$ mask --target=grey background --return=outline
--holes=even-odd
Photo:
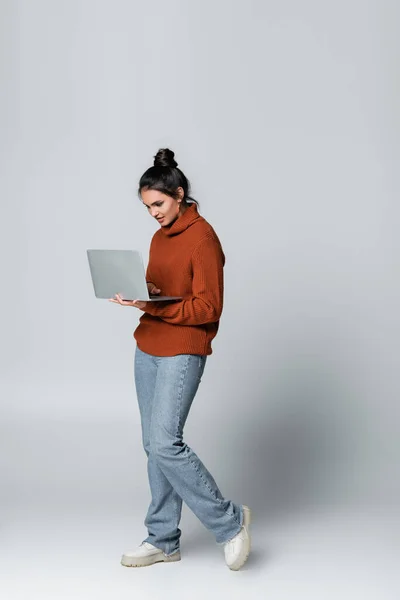
[[[25,593],[24,578],[10,558],[41,539],[48,540],[36,557],[29,583],[31,597],[62,593],[50,576],[57,571],[49,556],[68,562],[86,538],[81,528],[92,522],[93,561],[82,551],[81,564],[93,570],[78,581],[88,586],[83,597],[100,596],[90,585],[99,578],[98,553],[107,550],[115,564],[126,546],[136,546],[145,536],[143,521],[150,497],[133,380],[134,329],[142,312],[95,299],[85,252],[90,247],[139,248],[147,261],[149,242],[157,227],[136,196],[137,182],[159,148],[170,147],[190,181],[202,215],[215,227],[226,253],[224,310],[219,331],[186,426],[186,439],[212,472],[225,496],[253,507],[256,551],[253,568],[270,577],[268,554],[263,554],[264,530],[327,511],[349,511],[351,515],[393,514],[389,529],[393,543],[400,494],[399,461],[399,232],[398,4],[389,0],[185,2],[3,0],[0,5],[1,49],[1,297],[1,494],[4,560],[9,560],[8,598]],[[181,524],[188,554],[203,539],[202,553],[212,552],[212,538],[185,506]],[[158,593],[160,566],[142,581],[144,591]],[[230,576],[219,555],[206,567]],[[311,592],[304,578],[304,595]]]

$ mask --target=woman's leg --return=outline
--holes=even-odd
[[[201,521],[215,536],[217,543],[223,543],[231,539],[240,531],[243,520],[243,512],[242,507],[223,497],[214,479],[196,454],[183,440],[183,428],[203,373],[207,356],[181,354],[173,357],[155,357],[158,367],[154,392],[150,430],[150,455],[157,466],[157,482],[160,478],[159,470],[161,470],[174,489]],[[168,499],[175,498],[163,479],[163,491],[168,490]],[[170,522],[172,509],[167,512],[163,511],[163,518]]]
[[[181,532],[178,526],[181,516],[182,500],[163,473],[150,449],[150,427],[157,374],[157,365],[156,358],[142,351],[136,346],[135,359],[135,383],[141,419],[142,431],[142,441],[144,449],[148,458],[147,467],[151,496],[151,502],[144,523],[148,531],[148,537],[144,540],[163,550],[165,554],[171,554],[179,549],[179,543]]]

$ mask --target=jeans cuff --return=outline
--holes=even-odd
[[[172,552],[168,554],[167,553],[163,551],[164,555],[167,556],[171,556],[176,553],[180,551],[180,548],[178,548]]]

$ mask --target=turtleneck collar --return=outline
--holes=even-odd
[[[190,226],[197,220],[202,218],[198,212],[196,202],[191,202],[193,203],[189,203],[187,208],[183,215],[179,216],[172,224],[171,226],[163,227],[160,228],[162,233],[167,236],[173,236],[182,232]]]

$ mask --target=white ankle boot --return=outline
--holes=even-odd
[[[142,542],[140,546],[133,550],[129,550],[124,553],[121,560],[121,565],[129,567],[135,567],[148,566],[158,562],[173,562],[181,560],[180,550],[170,555],[167,555],[160,549],[147,542]]]
[[[228,567],[232,570],[239,570],[244,565],[248,558],[251,548],[251,540],[249,527],[251,522],[251,511],[249,507],[242,505],[243,511],[243,521],[241,529],[236,536],[224,544],[224,549],[225,561]]]

